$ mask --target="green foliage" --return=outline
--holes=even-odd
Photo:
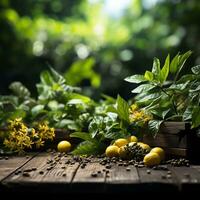
[[[190,121],[193,129],[200,125],[199,117],[200,93],[199,94],[200,88],[199,86],[200,82],[200,77],[199,75],[200,67],[198,66],[191,68],[192,74],[181,74],[185,63],[191,54],[191,50],[183,54],[178,53],[170,63],[170,56],[168,55],[165,60],[164,64],[162,68],[160,66],[160,61],[158,58],[154,58],[153,64],[152,71],[147,71],[142,75],[134,75],[129,78],[124,80],[129,82],[136,83],[142,83],[131,92],[138,94],[135,97],[135,102],[137,104],[148,112],[152,114],[154,119],[149,121],[148,124],[149,129],[154,135],[159,132],[159,128],[162,122],[171,120],[176,121]],[[138,76],[139,77],[142,82],[138,82]]]
[[[183,1],[159,1],[153,6],[146,7],[142,0],[131,0],[124,12],[116,16],[117,20],[113,19],[112,13],[104,11],[107,3],[103,1],[96,1],[92,3],[90,1],[70,0],[23,1],[17,0],[13,1],[7,0],[1,2],[0,27],[1,31],[0,36],[0,52],[1,68],[0,93],[8,94],[8,85],[14,80],[19,80],[28,87],[33,95],[37,95],[34,86],[38,79],[40,72],[46,69],[46,63],[53,65],[57,71],[66,73],[67,83],[70,85],[75,85],[84,86],[88,93],[95,97],[102,92],[116,97],[119,90],[122,96],[129,98],[127,91],[131,88],[123,83],[122,79],[129,74],[138,73],[142,70],[145,70],[144,66],[148,66],[153,55],[159,55],[161,58],[166,50],[172,53],[181,50],[192,49],[197,53],[193,55],[191,62],[193,63],[197,62],[199,53],[199,42],[198,38],[199,28],[199,0]],[[170,68],[171,73],[175,73],[175,69],[173,64]],[[173,8],[178,6],[178,10]],[[103,77],[104,81],[100,82]]]
[[[95,59],[93,58],[89,58],[84,60],[79,60],[73,63],[71,67],[69,69],[64,75],[66,79],[70,85],[77,85],[81,83],[81,81],[85,80],[90,80],[91,84],[91,86],[97,88],[100,86],[101,80],[101,79],[100,75],[93,70],[95,63]]]

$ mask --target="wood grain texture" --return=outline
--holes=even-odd
[[[5,178],[10,174],[19,168],[26,163],[31,159],[32,159],[33,155],[31,155],[27,157],[25,156],[10,157],[10,156],[5,159],[5,157],[2,157],[2,159],[0,159],[0,181],[1,181]]]
[[[99,164],[100,163],[91,162],[86,165],[85,168],[83,168],[79,167],[71,183],[71,190],[73,191],[91,193],[105,192],[105,180],[106,174],[105,167]],[[96,174],[95,176],[93,175]],[[101,173],[98,173],[99,172]]]
[[[200,189],[200,172],[198,168],[199,167],[190,166],[192,167],[171,167],[170,170],[171,170],[173,174],[176,178],[178,182],[180,190],[183,192],[198,192]]]
[[[114,165],[106,177],[106,191],[110,193],[114,193],[129,192],[136,192],[138,191],[140,186],[139,184],[140,182],[137,170],[133,165],[125,167],[123,166]]]
[[[172,177],[170,171],[166,170],[158,169],[156,169],[138,168],[138,173],[141,184],[141,189],[142,187],[144,191],[152,192],[153,191],[160,191],[158,192],[165,191],[178,191],[178,185],[175,177]],[[165,165],[166,169],[169,169],[166,167]]]

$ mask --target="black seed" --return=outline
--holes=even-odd
[[[61,169],[65,169],[67,167],[63,166],[62,165]]]
[[[166,176],[164,175],[161,176],[162,179],[166,179]]]
[[[44,171],[40,171],[39,174],[44,174]]]
[[[171,174],[167,174],[167,178],[170,179],[172,178],[172,175]]]
[[[127,167],[126,170],[127,171],[131,171],[131,168]]]
[[[23,174],[21,174],[25,177],[29,177],[31,175],[27,172],[23,172]]]
[[[65,177],[66,175],[66,173],[62,173],[64,174],[61,176]]]
[[[186,178],[190,178],[190,174],[186,173],[184,175]]]
[[[101,173],[100,169],[97,173],[101,174]]]
[[[110,169],[111,167],[111,165],[106,165],[105,167],[106,169]]]
[[[5,160],[8,160],[9,159],[7,155],[5,158]]]
[[[151,170],[147,170],[146,172],[147,174],[151,174]]]
[[[33,166],[32,171],[36,171],[37,169],[38,168],[34,167]]]
[[[97,173],[96,172],[92,172],[94,173],[91,173],[92,178],[93,177],[97,177]]]
[[[167,174],[171,175],[173,173],[171,171],[167,171]]]

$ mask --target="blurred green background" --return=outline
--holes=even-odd
[[[39,80],[39,75],[42,70],[48,69],[48,65],[52,66],[66,77],[68,84],[82,86],[85,94],[89,95],[98,100],[102,92],[115,97],[118,93],[125,98],[130,98],[133,85],[126,83],[123,79],[127,76],[137,73],[142,73],[147,69],[151,68],[153,57],[159,57],[162,61],[169,52],[173,57],[178,51],[183,52],[189,50],[193,50],[193,55],[187,63],[188,69],[194,65],[200,63],[200,5],[199,0],[0,0],[0,94],[9,94],[8,86],[13,81],[20,81],[31,90],[34,95],[36,95],[36,89],[35,85]]]

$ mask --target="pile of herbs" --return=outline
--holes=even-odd
[[[143,75],[137,74],[127,77],[125,80],[131,83],[141,84],[131,91],[136,94],[133,99],[133,102],[139,106],[141,110],[149,113],[153,116],[151,120],[147,123],[148,129],[155,136],[158,132],[161,124],[165,121],[176,121],[187,122],[191,123],[191,128],[195,128],[199,127],[200,123],[200,65],[195,66],[191,68],[191,73],[186,73],[188,74],[182,72],[186,61],[193,52],[189,51],[183,54],[178,53],[175,57],[170,60],[170,55],[167,56],[165,60],[164,64],[161,68],[160,60],[154,57],[153,64],[151,72],[147,70]]]

